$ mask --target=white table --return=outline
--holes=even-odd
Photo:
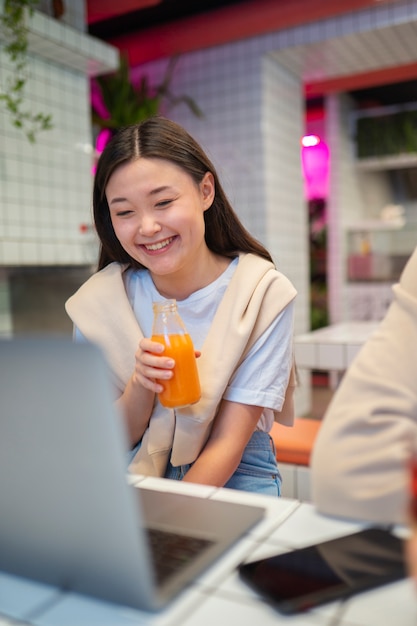
[[[377,327],[379,322],[358,321],[341,323],[332,325],[307,333],[295,337],[295,354],[297,366],[301,368],[331,371],[345,371],[363,344]]]
[[[282,616],[265,603],[241,581],[235,569],[241,561],[254,559],[346,534],[359,528],[361,524],[350,521],[325,517],[318,514],[312,505],[288,499],[263,496],[230,490],[179,483],[162,479],[138,478],[141,486],[198,495],[213,498],[260,504],[266,508],[266,518],[249,533],[229,552],[205,574],[196,579],[194,585],[163,612],[155,615],[121,607],[69,592],[62,593],[50,587],[4,575],[0,576],[0,613],[40,626],[208,626],[229,624],[243,626],[288,624],[299,626],[414,626],[417,622],[417,591],[409,579],[357,596],[344,603],[334,602],[310,612],[292,617]],[[0,626],[16,624],[5,617],[0,622]]]

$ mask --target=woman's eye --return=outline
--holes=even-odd
[[[159,201],[156,205],[157,208],[163,208],[169,205],[172,201],[171,199],[166,199],[168,200]]]
[[[125,210],[121,211],[118,211],[116,214],[117,217],[125,217],[131,215],[133,212],[130,210]]]

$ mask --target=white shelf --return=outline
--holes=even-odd
[[[346,225],[344,229],[348,232],[361,232],[384,231],[388,231],[399,230],[403,228],[407,223],[402,219],[398,220],[365,220]]]
[[[374,157],[357,159],[357,168],[363,171],[380,171],[394,169],[412,168],[417,166],[417,153],[404,153],[406,154],[392,155],[381,157]]]
[[[88,76],[94,76],[114,71],[119,65],[119,52],[117,48],[87,34],[74,29],[38,11],[34,11],[32,16],[26,13],[26,21],[28,33],[28,46],[29,54],[34,54],[67,68],[81,72]],[[7,42],[5,32],[0,29],[0,42]],[[0,10],[3,2],[0,0]]]

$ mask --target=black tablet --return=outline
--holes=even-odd
[[[402,579],[407,575],[403,541],[386,529],[371,527],[352,534],[253,562],[239,565],[239,571],[241,578],[282,613],[289,614],[305,611],[327,602],[348,597],[354,594]]]

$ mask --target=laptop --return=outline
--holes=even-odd
[[[0,570],[90,596],[147,611],[160,610],[264,517],[264,508],[131,487],[127,480],[127,441],[120,417],[114,406],[110,372],[102,352],[91,344],[78,344],[66,339],[36,337],[0,341]],[[161,537],[167,537],[177,552],[184,541],[191,541],[192,548],[187,544],[179,558],[175,555],[168,574],[160,574],[154,562],[153,545],[162,546]],[[169,557],[164,555],[162,562],[170,565]]]

